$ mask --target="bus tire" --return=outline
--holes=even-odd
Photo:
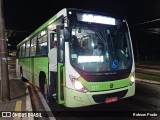
[[[45,72],[41,71],[40,70],[39,77],[39,88],[42,94],[45,96],[45,84],[46,76]]]

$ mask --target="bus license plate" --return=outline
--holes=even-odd
[[[113,97],[109,98],[106,98],[105,104],[106,103],[116,102],[118,99],[118,97]]]

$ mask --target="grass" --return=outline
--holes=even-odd
[[[136,75],[136,78],[144,79],[154,81],[159,81],[160,83],[160,76],[152,75],[145,74],[136,72],[135,77]]]

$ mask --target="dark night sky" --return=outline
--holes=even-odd
[[[26,29],[31,31],[43,23],[53,15],[63,8],[68,7],[76,8],[85,9],[103,12],[107,12],[115,14],[123,17],[127,19],[129,23],[133,24],[135,23],[144,22],[150,20],[159,18],[160,14],[159,5],[160,5],[160,1],[152,0],[98,0],[68,0],[68,2],[64,2],[64,0],[35,0],[4,0],[4,12],[6,23],[6,27],[11,28],[16,28],[21,30]]]
[[[141,40],[139,43],[140,45],[143,44],[144,40],[149,39],[155,39],[155,41],[159,39],[160,39],[160,30],[154,28],[160,28],[160,21],[153,22],[140,25],[136,25],[136,24],[158,19],[160,18],[160,0],[42,0],[4,0],[4,11],[5,23],[6,29],[11,29],[16,31],[15,36],[9,39],[9,41],[13,47],[19,42],[25,38],[28,34],[32,32],[36,29],[42,24],[56,13],[63,8],[77,8],[96,11],[103,12],[105,12],[117,15],[127,19],[128,22],[131,30],[132,39],[133,41],[133,45],[135,45],[135,40]],[[141,51],[141,47],[139,47],[140,49]]]

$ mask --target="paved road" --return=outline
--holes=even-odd
[[[153,66],[141,65],[137,65],[136,67],[136,71],[141,73],[153,75],[160,76],[160,66]]]
[[[142,68],[153,69],[157,70],[155,69],[160,70],[160,66],[158,65],[153,65],[155,66],[151,65],[136,65],[136,69],[138,67]]]
[[[55,104],[51,103],[49,105],[52,111],[56,113],[55,115],[57,120],[115,120],[119,119],[128,120],[160,120],[160,86],[158,85],[151,84],[138,82],[136,84],[136,92],[135,96],[127,99],[124,99],[118,102],[109,104],[103,104],[86,107],[75,109],[67,109],[54,103]],[[138,113],[136,112],[141,112],[144,114],[148,112],[150,113],[154,113],[158,114],[158,117],[129,117],[134,113]],[[77,117],[77,115],[79,115],[82,117]],[[61,117],[63,116],[69,116],[67,117]],[[98,116],[100,117],[95,117],[95,115]],[[63,111],[64,112],[59,112],[59,111]],[[118,111],[119,112],[114,112],[114,111]],[[124,118],[119,118],[119,117],[123,117]],[[107,116],[110,115],[110,117]]]
[[[145,68],[136,67],[136,71],[142,73],[147,74],[160,76],[160,70],[151,69]]]

